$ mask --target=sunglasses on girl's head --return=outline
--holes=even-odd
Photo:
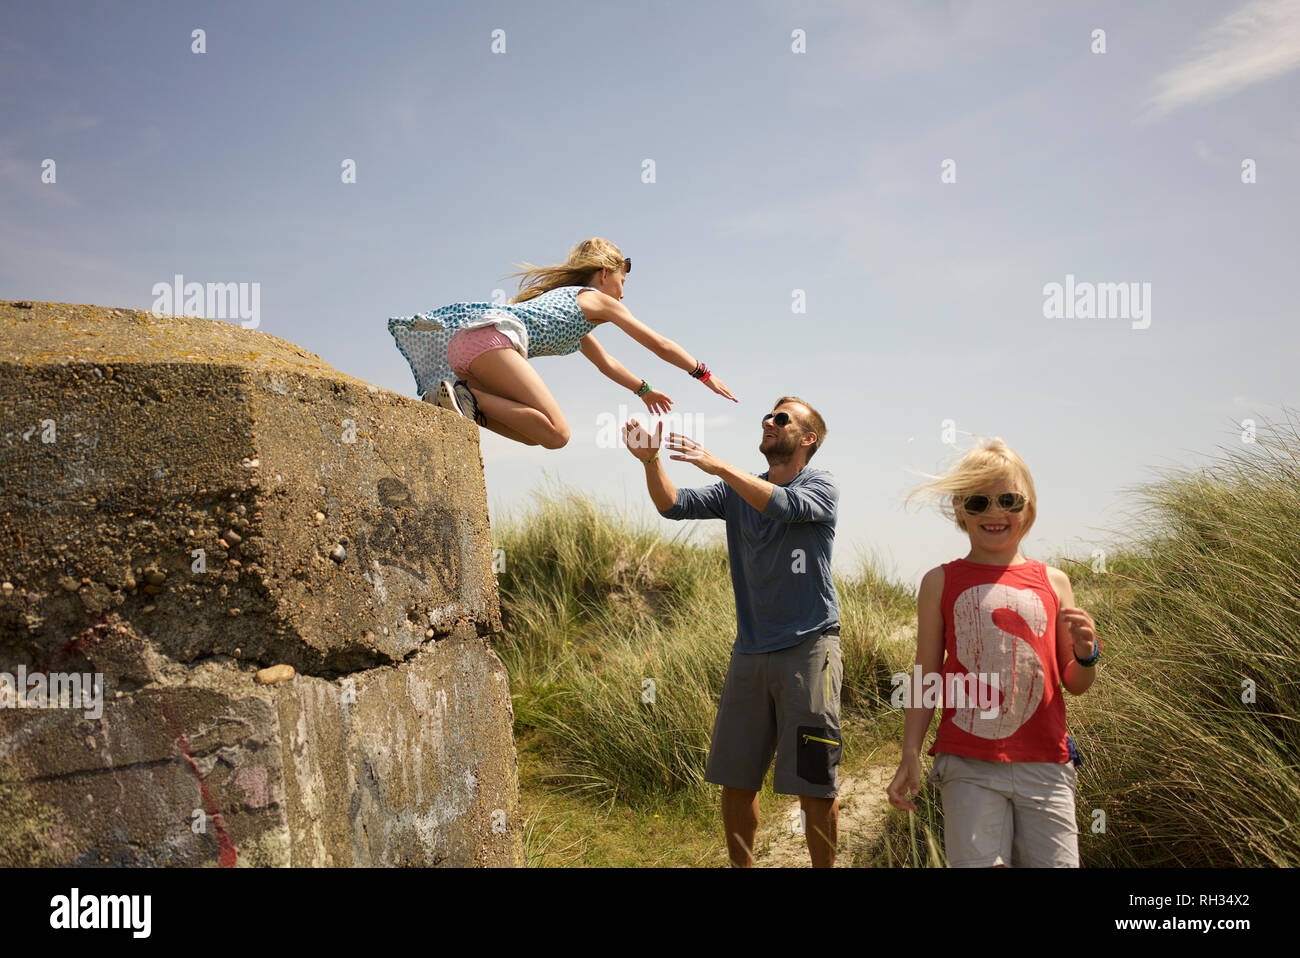
[[[631,262],[630,258],[625,258],[623,262],[623,267],[625,274],[630,274],[631,266]]]
[[[791,421],[791,417],[785,412],[780,412],[776,413],[770,413],[764,416],[761,423],[765,426],[770,418],[777,427],[783,427]]]
[[[1010,513],[1018,513],[1024,509],[1027,501],[1023,494],[1009,492],[998,495],[995,499],[986,495],[978,494],[965,497],[962,503],[963,509],[968,515],[977,515],[986,511],[994,501],[1003,510]]]

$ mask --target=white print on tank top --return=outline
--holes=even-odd
[[[1040,658],[1027,639],[1044,637],[1047,625],[1047,614],[1040,596],[1033,590],[1013,588],[998,582],[969,587],[953,603],[953,620],[957,660],[975,675],[996,674],[999,680],[995,695],[1000,691],[1001,703],[994,716],[981,719],[978,708],[957,708],[953,716],[954,724],[968,733],[987,739],[1002,739],[1014,734],[1035,712],[1044,695],[1045,677]],[[983,702],[987,693],[981,690],[979,694]]]

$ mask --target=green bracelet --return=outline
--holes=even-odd
[[[648,381],[642,380],[641,387],[635,392],[638,397],[644,397],[652,388]]]

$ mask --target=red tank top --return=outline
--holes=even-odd
[[[1059,603],[1043,563],[1031,559],[1015,566],[992,566],[959,559],[944,565],[944,582],[941,601],[945,641],[943,709],[936,739],[929,753],[945,752],[989,761],[1063,762],[1069,761],[1064,701],[1057,653],[1056,630]],[[955,679],[959,679],[966,707],[954,706]]]

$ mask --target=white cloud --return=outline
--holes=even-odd
[[[1149,118],[1165,115],[1185,106],[1222,99],[1255,84],[1280,76],[1300,67],[1300,0],[1252,0],[1225,17],[1204,33],[1183,62],[1155,78],[1147,104]]]

